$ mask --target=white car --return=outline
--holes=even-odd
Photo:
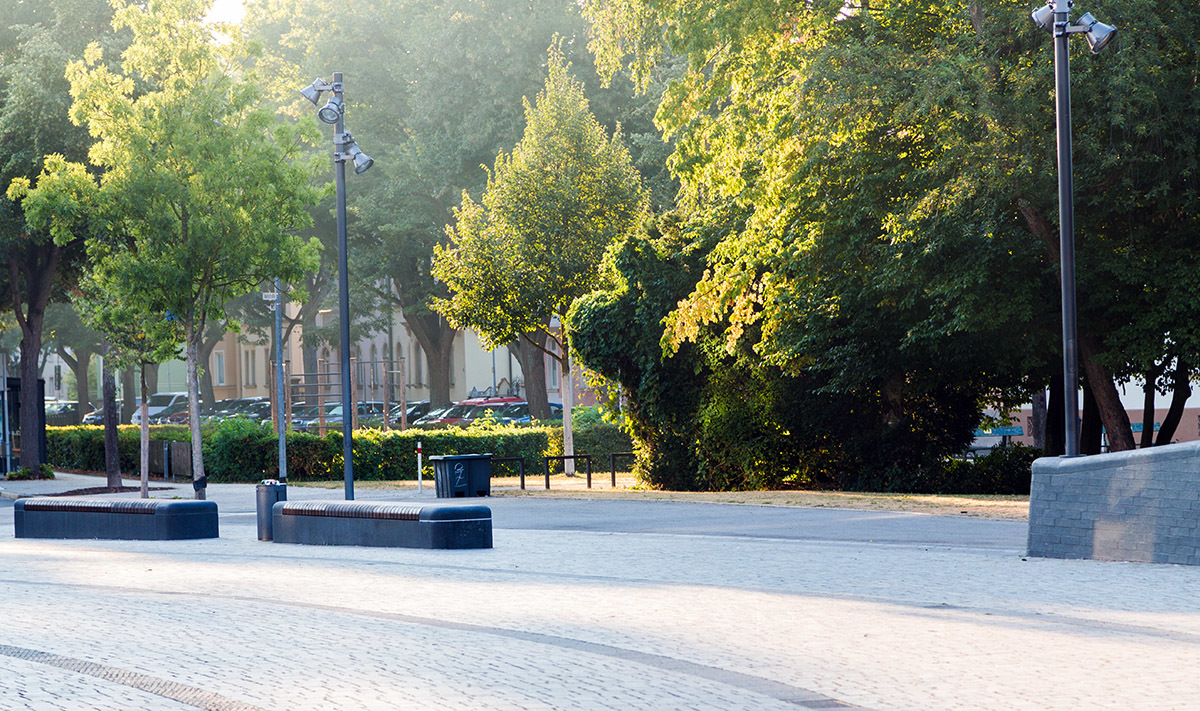
[[[148,416],[152,417],[177,402],[186,401],[187,397],[187,392],[168,392],[151,395],[147,403]],[[142,409],[139,405],[134,411],[131,417],[131,424],[140,424]]]

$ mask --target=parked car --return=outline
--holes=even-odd
[[[428,400],[409,402],[406,406],[406,421],[411,426],[415,421],[428,414],[430,404]],[[382,427],[382,417],[378,415],[372,415],[367,417],[359,416],[360,426],[378,428]],[[401,420],[402,405],[395,405],[389,412],[389,422],[391,427],[398,427]]]
[[[188,422],[188,415],[187,411],[188,407],[187,399],[185,397],[183,400],[168,406],[155,415],[151,416],[148,420],[150,424],[179,424]],[[182,415],[182,418],[171,419],[178,415]]]
[[[453,404],[432,408],[423,416],[410,423],[414,426],[422,426],[440,418],[451,409],[456,406]]]
[[[256,396],[252,397],[245,397],[225,399],[216,403],[211,413],[201,413],[202,419],[220,420],[240,414],[247,408],[261,402],[267,401],[267,398],[262,396]]]
[[[369,417],[378,417],[383,415],[383,402],[372,400],[366,402],[360,401],[358,405],[359,415],[359,424],[362,425],[362,419]],[[338,404],[331,407],[325,414],[325,428],[342,428],[342,405],[339,401]],[[314,433],[320,429],[320,419],[313,418],[298,427]],[[293,429],[297,426],[293,421]]]
[[[480,397],[458,402],[435,417],[433,412],[417,421],[413,426],[462,425],[466,425],[490,411],[498,411],[506,407],[524,402],[518,397]]]
[[[147,401],[147,416],[152,417],[160,413],[161,411],[174,404],[181,401],[186,402],[187,398],[187,392],[168,392],[166,393],[158,393],[151,395]],[[131,418],[131,424],[140,424],[141,420],[141,407],[136,407]]]
[[[263,399],[256,402],[249,403],[235,412],[232,417],[246,418],[258,422],[269,421],[272,417],[272,404],[269,400]]]
[[[80,410],[78,402],[73,401],[45,402],[45,422],[47,426],[66,426],[75,424]],[[89,403],[85,403],[84,412],[90,412],[95,408]]]
[[[101,406],[83,416],[82,424],[89,425],[100,425],[104,424],[103,407]],[[116,408],[119,418],[123,405],[123,400],[116,400]]]
[[[532,421],[527,402],[522,402],[504,408],[496,413],[496,417],[502,422],[507,423],[528,423]],[[550,412],[550,419],[556,419],[561,420],[563,416],[563,409],[560,403],[549,402]]]

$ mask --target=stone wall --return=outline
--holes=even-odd
[[[1079,558],[1200,565],[1200,441],[1124,452],[1075,458],[1042,458],[1034,462],[1031,492],[1028,555],[1058,558]]]

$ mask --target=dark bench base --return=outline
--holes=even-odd
[[[144,499],[100,499],[61,497],[40,497],[17,500],[14,505],[15,538],[150,540],[174,540],[212,538],[218,537],[217,503],[210,501],[187,501]]]
[[[374,502],[343,501],[323,502],[292,502],[280,501],[273,506],[273,541],[280,543],[294,543],[316,545],[346,545],[435,549],[479,549],[492,547],[492,520],[490,508],[483,506],[427,506]]]

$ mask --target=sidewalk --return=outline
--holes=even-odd
[[[1020,547],[924,543],[861,534],[914,522],[913,515],[770,509],[772,517],[793,517],[798,530],[822,515],[821,538],[737,536],[738,529],[753,530],[767,509],[699,504],[493,499],[497,527],[493,551],[445,551],[295,546],[256,542],[252,485],[217,485],[208,491],[221,508],[221,539],[183,542],[40,541],[12,538],[11,505],[0,509],[0,709],[211,709],[801,709],[949,710],[1200,709],[1200,570],[1182,567],[1023,558]],[[731,529],[684,533],[539,530],[531,523],[550,511],[595,512],[596,527],[613,511],[650,520],[663,513]],[[975,521],[977,536],[1010,531],[1011,523]],[[341,498],[338,492],[291,487],[296,497]],[[952,524],[952,518],[923,517],[918,530]],[[411,500],[409,493],[361,491],[362,496]]]

